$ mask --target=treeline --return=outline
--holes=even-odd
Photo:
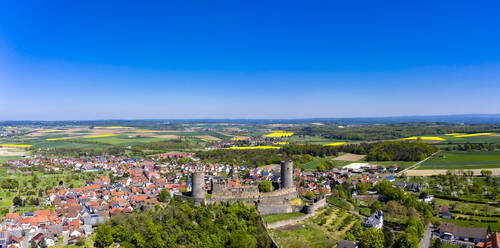
[[[384,142],[377,144],[370,149],[367,156],[367,160],[376,161],[419,161],[424,159],[438,151],[438,148],[425,143],[417,142]]]
[[[500,144],[488,143],[467,143],[465,144],[459,144],[455,146],[451,146],[443,148],[442,149],[447,151],[451,151],[455,150],[460,151],[493,151],[499,149],[500,149]]]
[[[295,164],[307,162],[306,155],[315,157],[336,156],[341,152],[360,154],[367,154],[367,160],[374,161],[418,161],[424,159],[437,151],[437,148],[425,143],[417,142],[407,142],[399,141],[397,142],[365,143],[344,145],[340,146],[308,145],[288,145],[284,146],[280,149],[247,150],[227,149],[219,149],[208,151],[201,151],[196,154],[200,159],[206,162],[232,164],[242,164],[250,166],[258,166],[278,163],[285,159],[291,159]]]
[[[241,203],[232,204],[228,203],[213,205],[199,206],[177,199],[171,199],[170,203],[163,208],[159,206],[142,211],[137,211],[130,214],[120,214],[112,217],[108,225],[101,225],[96,231],[95,247],[108,247],[114,243],[119,243],[121,247],[225,247],[271,247],[272,243],[261,220],[254,207],[248,207]]]
[[[293,131],[295,135],[320,136],[332,139],[355,140],[386,140],[395,139],[413,136],[430,135],[434,135],[459,132],[464,133],[489,132],[500,132],[500,125],[453,125],[441,123],[399,123],[397,124],[375,125],[367,125],[345,128],[339,128],[336,126],[327,125],[321,126],[312,126],[293,128],[287,131]]]

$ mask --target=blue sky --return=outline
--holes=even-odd
[[[474,113],[500,113],[500,16],[497,12],[500,6],[498,1],[223,1],[25,1],[10,1],[3,4],[0,10],[0,120],[134,119],[151,118],[277,118],[430,115]]]

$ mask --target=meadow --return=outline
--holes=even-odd
[[[470,169],[493,168],[500,168],[500,151],[441,151],[420,165],[417,169]]]

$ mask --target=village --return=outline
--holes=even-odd
[[[104,223],[112,216],[122,213],[127,214],[138,208],[145,208],[163,203],[166,199],[192,191],[192,176],[195,171],[203,172],[203,192],[212,192],[212,178],[225,178],[227,187],[238,187],[246,185],[257,185],[262,181],[277,182],[282,180],[279,165],[260,167],[202,163],[193,154],[182,152],[169,152],[150,158],[131,158],[123,156],[102,156],[71,158],[36,155],[23,160],[9,161],[10,170],[20,169],[41,168],[45,171],[58,172],[65,171],[75,173],[95,173],[96,178],[85,182],[81,187],[71,187],[63,183],[42,193],[41,203],[34,211],[18,212],[13,204],[0,225],[0,247],[29,247],[35,244],[41,247],[72,244],[82,244],[83,240],[91,235],[96,227]],[[381,181],[391,182],[392,186],[416,194],[425,186],[415,182],[397,181],[398,165],[384,166],[374,166],[367,163],[353,163],[348,165],[321,172],[303,171],[299,168],[293,168],[293,185],[300,197],[306,200],[319,196],[330,195],[336,186],[348,184],[355,189],[357,184],[365,184],[371,187]],[[450,223],[443,222],[433,235],[442,239],[482,247],[496,247],[483,245],[488,243],[486,229],[457,227]],[[363,219],[362,228],[382,228],[384,224],[384,212],[378,211]],[[380,195],[373,189],[359,194],[359,190],[353,190],[352,198],[363,199],[367,197],[379,199]],[[434,206],[439,217],[448,218],[450,214],[446,206]],[[348,240],[341,240],[338,247],[355,247],[356,243]],[[433,195],[420,196],[421,200],[429,204],[433,202]]]

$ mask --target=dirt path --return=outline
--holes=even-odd
[[[417,168],[419,165],[429,159],[441,151],[438,151],[436,152],[430,156],[423,160],[418,162],[411,166],[395,174],[396,178],[397,176],[401,176],[404,172],[405,173],[408,175],[408,171],[410,171]]]

